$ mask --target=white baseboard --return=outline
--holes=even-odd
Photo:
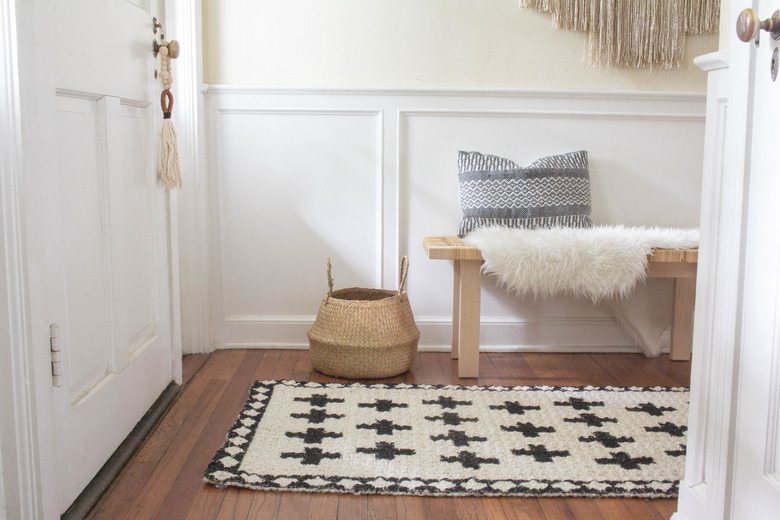
[[[641,353],[637,347],[629,346],[603,347],[550,346],[536,345],[494,345],[480,348],[480,352],[515,353],[531,352],[538,353]],[[309,344],[274,344],[252,343],[235,343],[219,346],[216,350],[239,349],[257,349],[304,350],[309,350]],[[451,348],[449,345],[419,345],[418,352],[450,352]]]

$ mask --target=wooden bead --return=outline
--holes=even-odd
[[[159,53],[163,56],[168,56],[169,54],[169,48],[164,46],[159,48]]]
[[[166,79],[169,78],[170,74],[168,71],[163,70],[160,74],[160,76],[162,79]]]

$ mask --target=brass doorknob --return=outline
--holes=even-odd
[[[761,30],[768,31],[774,40],[780,39],[780,10],[774,12],[771,18],[761,21],[757,12],[751,8],[747,8],[742,11],[738,17],[736,23],[736,27],[738,38],[744,42],[749,42],[755,39]]]

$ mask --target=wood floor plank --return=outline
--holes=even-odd
[[[233,489],[227,489],[224,494],[224,498],[216,515],[216,520],[234,520],[239,513],[238,508],[240,493],[241,490],[235,488]],[[196,514],[191,508],[188,516],[192,516]]]
[[[464,497],[460,498],[453,498],[454,505],[457,512],[457,517],[459,518],[479,520],[489,520],[488,512],[485,510],[484,500],[476,497]]]
[[[457,360],[453,359],[449,356],[436,355],[433,357],[437,360],[439,369],[443,379],[448,384],[458,383],[457,370],[458,372],[457,364]],[[470,380],[470,384],[473,384],[474,380]]]
[[[253,500],[256,492],[247,489],[235,488],[235,505],[232,507],[225,507],[228,503],[227,494],[219,513],[218,520],[222,520],[223,517],[227,519],[236,520],[245,520],[255,517],[250,517],[250,511],[252,507]]]
[[[194,408],[200,401],[200,395],[194,396],[179,397],[161,421],[160,425],[141,447],[115,480],[109,490],[96,507],[91,518],[95,518],[98,514],[107,517],[125,510],[130,506],[160,462],[164,454]]]
[[[664,372],[653,366],[652,361],[640,354],[617,354],[609,356],[593,357],[596,362],[615,377],[619,386],[677,386],[678,382],[676,377]]]
[[[536,375],[532,367],[526,360],[524,355],[518,355],[515,353],[505,353],[497,352],[495,353],[490,353],[489,357],[499,378],[507,381],[520,379],[523,380],[536,379]]]
[[[499,498],[499,502],[508,520],[547,520],[544,512],[537,498]]]
[[[444,373],[438,359],[440,354],[433,352],[421,352],[419,355],[421,359],[422,367],[426,375],[426,382],[429,384],[448,384],[450,380]]]
[[[182,384],[185,385],[189,382],[198,370],[205,364],[209,357],[209,354],[203,353],[195,354],[184,356],[182,363]]]
[[[500,498],[496,497],[486,497],[478,499],[485,513],[485,518],[489,520],[505,520],[507,518],[501,503]]]
[[[538,498],[545,519],[548,520],[578,520],[577,519],[566,500],[567,499],[555,498]],[[596,518],[600,518],[597,515]]]
[[[604,520],[623,520],[626,518],[632,518],[632,520],[648,520],[647,511],[640,506],[641,502],[636,499],[602,498],[596,502],[599,511]]]
[[[308,514],[311,498],[311,493],[286,492],[281,494],[277,516],[280,519],[284,518],[295,519],[299,519],[306,518]]]
[[[552,370],[563,385],[580,386],[602,386],[617,385],[617,380],[606,371],[587,354],[550,354],[546,359],[546,363]]]
[[[265,380],[271,380],[275,378],[276,368],[278,365],[284,351],[278,350],[267,350],[265,353],[259,364],[258,368],[255,372],[254,379],[262,381]]]
[[[119,488],[115,490],[93,517],[96,520],[120,518],[124,515],[138,520],[151,518],[161,503],[167,496],[174,478],[193,449],[197,437],[196,432],[217,404],[225,385],[225,381],[213,380],[204,390],[199,399],[199,406],[194,409],[190,417],[191,421],[186,422],[179,431],[171,444],[171,448],[167,450],[157,465],[160,469],[149,474],[147,478],[139,481],[140,491],[134,486],[125,489]]]
[[[532,370],[536,380],[556,380],[556,375],[553,369],[548,364],[546,360],[547,353],[538,353],[530,352],[521,354]]]
[[[459,518],[455,500],[454,498],[444,497],[425,497],[423,502],[424,506],[426,520],[450,520]]]
[[[296,363],[293,369],[292,377],[294,380],[303,381],[308,380],[313,369],[312,367],[308,350],[299,351]]]
[[[600,514],[597,503],[599,499],[579,497],[574,498],[569,498],[563,499],[572,515],[573,518],[599,518]]]
[[[360,495],[340,494],[338,497],[338,511],[337,520],[365,520],[368,515],[368,497],[365,495]]]
[[[282,493],[272,492],[254,492],[246,489],[247,494],[252,494],[252,499],[249,505],[247,516],[238,516],[235,520],[274,520],[279,518],[278,513]]]
[[[368,514],[365,518],[372,520],[397,520],[397,507],[395,497],[388,495],[369,495],[367,498],[367,510]]]
[[[545,520],[598,519],[666,520],[676,511],[676,500],[561,498],[485,498],[467,497],[363,496],[317,493],[260,492],[235,488],[219,489],[203,483],[202,476],[206,466],[222,443],[245,401],[250,385],[257,379],[290,379],[329,382],[351,382],[322,374],[312,369],[308,352],[297,350],[227,350],[185,358],[186,383],[180,395],[161,423],[113,484],[109,492],[89,518],[95,520],[122,518],[144,519],[237,520],[307,518],[321,520],[338,519],[492,519]],[[596,354],[480,353],[480,384],[521,385],[525,384],[651,386],[688,386],[690,378],[690,362],[670,362],[667,355],[652,360],[636,354]],[[447,352],[424,352],[419,354],[409,372],[392,378],[372,381],[444,384],[475,384],[475,380],[457,378],[457,365]]]
[[[152,518],[155,520],[170,520],[177,518],[188,520],[209,520],[215,518],[219,512],[228,493],[224,490],[219,490],[215,488],[209,488],[196,496],[189,509],[185,508],[179,510],[173,513],[173,516],[165,512],[157,512]],[[187,512],[186,516],[182,513]],[[124,517],[127,518],[136,518],[134,517]]]
[[[405,382],[412,384],[418,384],[422,382],[425,375],[424,370],[421,354],[418,353],[409,371],[405,375]]]
[[[395,496],[397,520],[416,520],[425,518],[425,510],[423,497],[417,496]]]
[[[296,363],[301,353],[301,350],[284,350],[277,366],[275,370],[275,379],[284,379],[288,380],[293,378]]]
[[[482,386],[487,386],[504,385],[505,381],[494,361],[493,356],[494,353],[481,352],[480,355],[480,371],[478,380],[478,384]]]
[[[330,493],[314,493],[311,497],[307,514],[307,520],[327,520],[336,519],[338,514],[338,500]]]
[[[650,505],[657,511],[660,516],[657,518],[669,519],[677,510],[677,499],[656,499],[649,501]]]
[[[203,472],[216,451],[224,442],[228,430],[235,423],[238,413],[246,401],[254,375],[264,355],[262,350],[249,350],[225,388],[218,403],[205,423],[190,453],[171,486],[169,494],[159,507],[161,518],[172,518],[195,498],[204,493],[210,493],[213,488],[203,482]]]

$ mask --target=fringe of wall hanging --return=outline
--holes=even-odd
[[[652,68],[671,69],[681,67],[685,34],[712,34],[718,31],[720,8],[720,0],[519,0],[520,7],[550,13],[554,27],[559,29],[585,31],[589,33],[590,62],[603,66],[609,65],[624,68]]]

